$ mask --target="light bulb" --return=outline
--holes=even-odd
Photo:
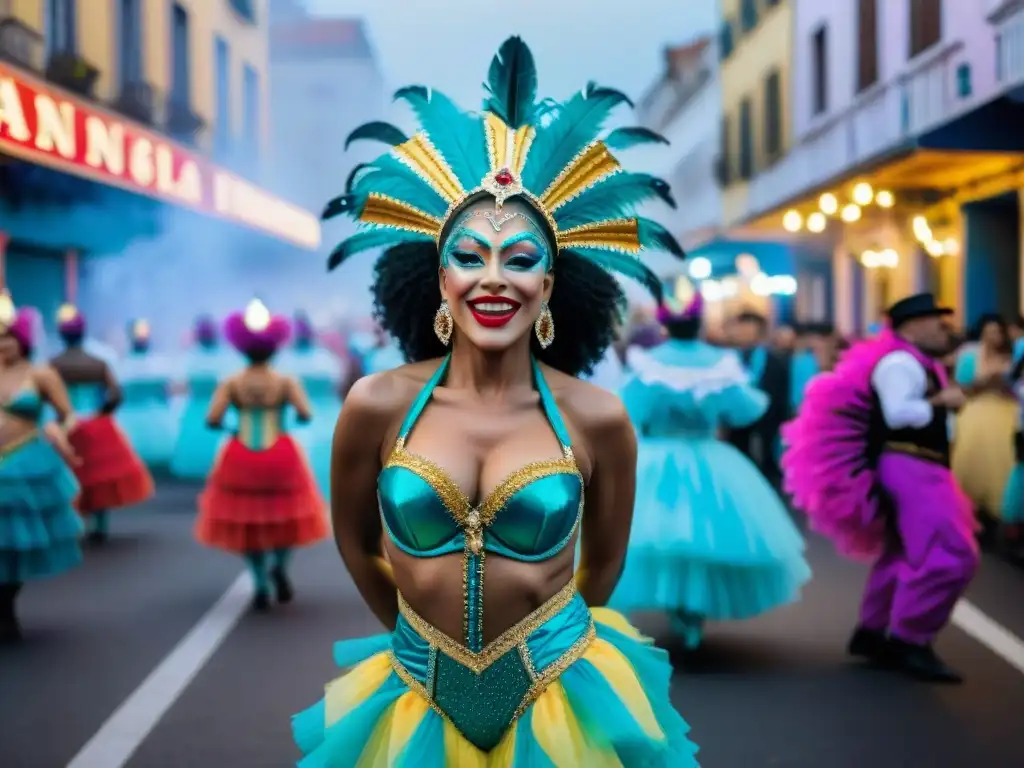
[[[895,268],[899,262],[899,257],[897,252],[893,248],[888,248],[879,253],[879,265],[888,268]]]
[[[879,256],[874,250],[866,250],[861,255],[860,260],[863,266],[869,269],[873,269],[879,266]]]
[[[852,223],[858,221],[861,217],[861,208],[855,204],[847,204],[842,210],[841,218],[848,223]]]
[[[865,182],[860,182],[854,188],[852,194],[852,198],[855,203],[861,206],[869,205],[875,195],[871,185]]]
[[[57,317],[58,322],[63,323],[69,322],[75,319],[78,314],[77,310],[73,304],[65,303],[58,308]]]
[[[803,224],[803,219],[799,212],[795,210],[790,210],[783,216],[783,227],[790,232],[798,232],[801,228]]]
[[[807,227],[810,232],[815,233],[822,233],[826,227],[826,218],[824,214],[820,212],[814,212],[807,217]]]
[[[750,282],[750,291],[756,295],[763,297],[771,295],[772,291],[772,285],[770,279],[765,273],[762,272],[755,275]]]
[[[883,208],[891,208],[896,203],[892,192],[885,190],[878,191],[875,196],[875,200],[876,204]]]
[[[831,193],[825,193],[820,196],[819,201],[819,207],[821,212],[827,215],[835,215],[838,209],[838,201],[835,195]]]
[[[709,278],[712,273],[712,265],[709,259],[702,257],[696,257],[690,263],[688,269],[690,277],[696,280],[703,280]]]
[[[912,222],[912,229],[915,236],[920,242],[924,243],[930,240],[932,235],[931,230],[928,224],[927,219],[923,216],[915,216]]]
[[[266,306],[258,298],[254,298],[247,306],[243,318],[244,325],[251,331],[263,331],[269,326],[271,319],[270,313]]]
[[[945,240],[943,244],[946,253],[954,256],[959,254],[959,242],[955,238],[951,237]]]
[[[16,309],[12,300],[9,294],[4,293],[0,295],[0,323],[4,326],[8,326],[13,323],[16,318]]]
[[[943,244],[935,240],[931,240],[924,244],[924,246],[926,251],[931,257],[936,258],[943,256],[945,254],[945,250]]]

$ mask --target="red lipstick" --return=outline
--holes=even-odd
[[[507,324],[515,315],[521,307],[520,303],[507,297],[495,296],[482,296],[466,301],[470,311],[477,323],[486,328],[500,328]]]

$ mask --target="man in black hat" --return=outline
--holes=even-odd
[[[957,684],[962,678],[936,655],[931,643],[949,619],[956,604],[974,576],[978,560],[973,507],[951,475],[947,414],[964,404],[964,392],[950,385],[938,359],[948,350],[947,309],[937,305],[932,294],[919,294],[899,301],[888,310],[890,329],[850,350],[829,378],[810,388],[800,413],[785,434],[791,451],[785,458],[787,488],[815,526],[833,539],[842,553],[876,557],[861,605],[859,622],[847,649],[852,655],[891,665],[919,679]]]
[[[744,311],[731,320],[729,329],[731,340],[750,376],[752,384],[767,394],[769,398],[769,408],[758,422],[746,428],[728,430],[727,441],[745,454],[754,462],[769,481],[777,483],[781,475],[778,465],[779,431],[790,411],[790,373],[788,360],[767,348],[768,324],[766,318],[752,311]]]

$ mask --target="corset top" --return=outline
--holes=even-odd
[[[270,407],[238,407],[238,428],[236,434],[237,439],[246,447],[256,451],[270,449],[284,432],[283,417],[284,406]]]

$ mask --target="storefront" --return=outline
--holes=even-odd
[[[201,230],[244,239],[257,252],[315,251],[321,242],[318,217],[285,201],[152,130],[6,63],[0,63],[0,279],[17,303],[37,306],[47,319],[62,300],[76,300],[90,259],[116,258],[126,249],[144,243],[173,243],[153,250],[163,260],[190,247],[190,234]]]

